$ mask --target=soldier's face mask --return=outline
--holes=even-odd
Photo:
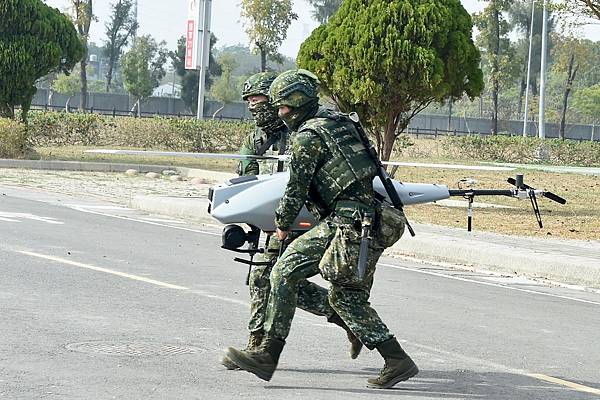
[[[249,102],[248,109],[252,115],[255,122],[258,127],[266,127],[271,125],[279,119],[277,112],[277,108],[267,101],[264,101],[253,104]]]
[[[290,131],[294,131],[298,129],[303,122],[310,118],[315,114],[318,109],[318,98],[300,107],[292,108],[288,106],[279,106],[279,118],[283,121]]]

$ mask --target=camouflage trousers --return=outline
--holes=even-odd
[[[268,301],[271,288],[270,281],[270,277],[273,266],[279,255],[280,242],[275,235],[271,235],[269,241],[268,246],[265,253],[258,256],[256,260],[261,262],[268,261],[272,263],[269,265],[253,266],[251,270],[249,280],[250,302],[250,319],[248,325],[249,332],[255,332],[263,329]],[[335,312],[329,304],[328,299],[328,292],[325,288],[304,279],[298,281],[297,307],[316,315],[325,316],[329,319]],[[292,240],[299,235],[297,233],[289,236]]]
[[[341,213],[336,211],[336,216],[327,218],[290,244],[271,272],[271,291],[265,324],[266,336],[284,339],[288,336],[297,303],[300,298],[298,291],[299,283],[319,273],[329,282],[328,299],[331,306],[366,347],[373,349],[379,344],[391,338],[392,335],[377,313],[370,305],[369,300],[376,264],[384,249],[377,240],[372,241],[369,251],[366,273],[362,281],[357,278],[357,272],[360,244],[360,232],[356,225],[356,217],[349,213]]]

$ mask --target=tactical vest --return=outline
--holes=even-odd
[[[316,191],[327,206],[331,206],[342,193],[356,182],[368,178],[373,179],[377,172],[376,166],[368,154],[366,149],[357,134],[353,123],[347,116],[327,110],[319,110],[314,119],[310,119],[301,126],[299,131],[310,130],[318,134],[329,151],[331,156],[317,172],[312,182]]]

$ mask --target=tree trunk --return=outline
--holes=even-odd
[[[112,81],[113,67],[113,63],[114,63],[111,59],[110,61],[109,68],[106,77],[107,78],[106,85],[106,92],[109,93],[110,91],[110,86]]]
[[[494,80],[493,84],[492,101],[493,105],[492,116],[492,134],[495,135],[498,133],[498,84],[497,80]]]
[[[520,118],[523,111],[523,99],[525,92],[527,88],[526,80],[525,76],[521,78],[519,96],[517,106],[517,118]]]
[[[0,117],[8,118],[10,119],[14,119],[14,107],[7,103],[2,102],[4,103],[0,103]]]
[[[388,121],[384,129],[383,138],[383,148],[380,157],[382,161],[388,161],[391,156],[396,138],[396,134],[399,130],[404,131],[408,125],[408,121],[405,119],[400,119],[400,116],[395,114],[388,114]]]
[[[86,70],[87,62],[86,57],[87,59],[87,50],[86,54],[80,64],[81,68],[80,75],[81,86],[80,99],[79,107],[80,111],[84,112],[87,106],[87,74]]]
[[[537,81],[535,77],[531,77],[530,85],[531,89],[531,93],[534,97],[538,96],[538,92]]]
[[[223,103],[221,107],[214,112],[212,116],[212,119],[215,119],[218,114],[219,113],[223,110],[226,104],[227,103]]]
[[[66,102],[65,106],[65,110],[68,114],[70,111],[69,105],[71,100],[73,96],[69,96]]]
[[[569,62],[568,66],[567,77],[563,99],[561,114],[560,123],[559,135],[559,139],[564,140],[565,138],[566,115],[568,106],[568,98],[572,89],[572,85],[576,75],[579,66],[574,67],[574,53],[572,53]]]
[[[496,3],[494,0],[494,30],[495,28],[494,37],[493,62],[492,69],[492,86],[493,84],[492,93],[493,110],[492,121],[492,132],[494,135],[498,133],[498,104],[499,82],[499,66],[498,61],[500,50],[500,33],[499,18],[500,20],[499,11]]]
[[[266,50],[265,50],[261,47],[260,46],[261,60],[261,72],[265,72],[267,67],[266,66],[266,61],[267,55]]]
[[[454,100],[450,99],[448,107],[449,107],[448,114],[448,125],[447,130],[450,131],[451,131],[452,123],[452,117],[453,101]]]

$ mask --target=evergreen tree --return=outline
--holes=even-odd
[[[423,2],[415,0],[344,0],[340,9],[327,23],[314,30],[310,37],[302,44],[297,60],[300,67],[313,71],[321,79],[323,91],[345,112],[357,111],[366,126],[375,137],[380,155],[384,160],[389,160],[396,138],[408,125],[412,117],[433,102],[438,102],[462,97],[464,93],[471,98],[479,95],[483,88],[482,72],[479,68],[480,55],[472,40],[472,22],[470,16],[458,0],[442,0]]]
[[[14,106],[21,105],[23,112],[22,116],[25,121],[32,99],[36,92],[35,81],[52,72],[68,72],[83,56],[83,46],[72,23],[67,16],[55,9],[47,6],[40,0],[1,0],[0,5],[0,116],[9,117],[14,117]]]

